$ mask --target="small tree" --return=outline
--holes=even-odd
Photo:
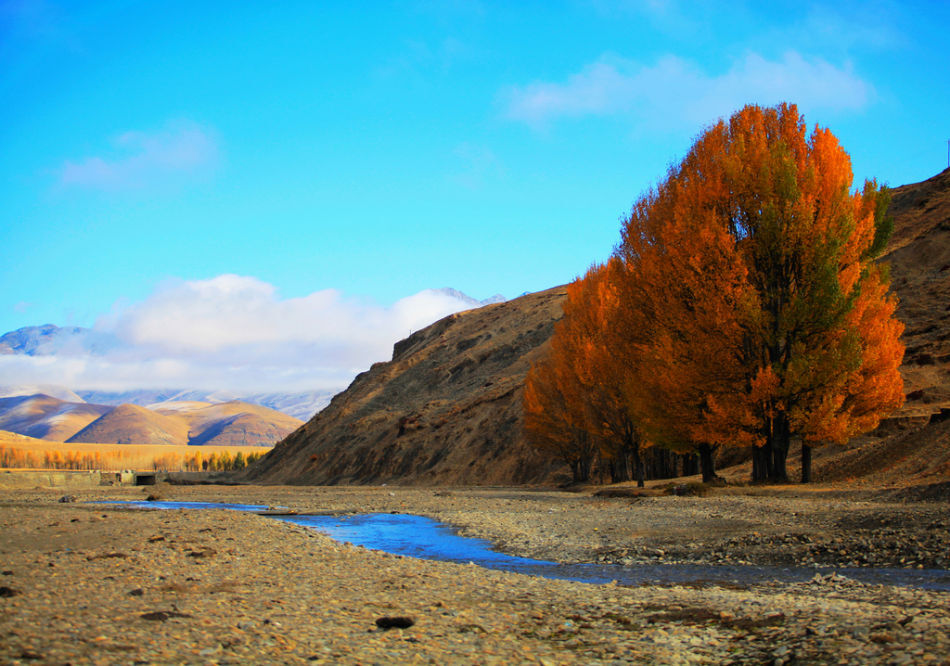
[[[578,338],[574,353],[575,370],[583,387],[582,399],[586,412],[586,428],[598,445],[601,461],[608,467],[612,481],[619,482],[636,478],[638,486],[643,487],[645,473],[642,452],[645,445],[630,408],[629,394],[633,377],[626,359],[631,336],[624,331],[618,318],[620,302],[618,276],[622,269],[621,261],[614,259],[607,264],[592,267],[583,278],[568,286],[568,297],[564,306],[565,320]]]
[[[585,276],[568,285],[563,318],[555,327],[547,357],[533,367],[527,376],[524,405],[527,433],[530,441],[539,448],[551,451],[570,464],[576,481],[587,480],[595,455],[607,467],[613,482],[625,481],[635,476],[640,486],[644,481],[644,467],[641,455],[643,443],[629,408],[628,391],[629,368],[624,364],[621,348],[627,339],[617,334],[616,317],[619,299],[613,274],[621,269],[619,260],[613,260],[611,264],[592,267]]]
[[[528,372],[525,382],[523,404],[525,430],[528,441],[540,451],[560,459],[569,465],[574,483],[589,482],[593,460],[596,454],[596,447],[586,427],[583,403],[580,398],[580,386],[566,358],[551,349],[549,356],[534,364]]]

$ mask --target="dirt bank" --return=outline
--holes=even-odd
[[[0,494],[0,661],[31,663],[178,663],[342,662],[347,663],[500,663],[683,662],[944,663],[950,651],[950,593],[861,584],[821,575],[809,583],[748,587],[695,586],[626,588],[537,579],[462,565],[412,560],[338,544],[310,530],[259,516],[230,512],[146,512],[84,504],[84,500],[143,498],[141,488],[74,491],[79,501],[59,504],[59,494],[46,491],[5,491]],[[589,560],[626,549],[626,557],[688,557],[717,544],[727,556],[756,562],[769,548],[746,541],[756,531],[760,539],[779,538],[800,529],[831,540],[858,529],[881,534],[879,526],[861,527],[864,516],[887,519],[903,540],[925,533],[939,506],[842,497],[756,497],[738,496],[607,499],[578,494],[501,489],[198,487],[160,487],[165,499],[226,501],[289,506],[304,511],[403,511],[433,515],[503,544],[508,551],[563,560]],[[374,621],[385,616],[412,617],[411,628],[383,630]]]

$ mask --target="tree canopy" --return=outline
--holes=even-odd
[[[609,265],[598,268],[571,286],[563,323],[556,331],[547,363],[574,368],[574,388],[561,394],[560,410],[573,412],[596,439],[618,442],[623,438],[608,418],[589,416],[616,405],[642,438],[677,451],[708,451],[717,446],[754,446],[754,479],[787,480],[786,460],[791,440],[800,440],[806,454],[814,444],[844,441],[873,427],[904,400],[899,370],[903,349],[886,267],[876,261],[890,234],[887,191],[872,180],[853,192],[850,158],[830,131],[817,126],[809,133],[794,104],[770,108],[748,106],[704,131],[680,163],[671,168],[664,180],[637,201],[622,226],[620,242]],[[536,368],[530,377],[527,395],[539,396],[544,369]]]

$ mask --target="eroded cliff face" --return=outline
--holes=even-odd
[[[560,465],[535,453],[524,441],[521,401],[523,382],[531,363],[541,355],[562,312],[565,289],[557,288],[451,315],[395,344],[392,361],[373,365],[304,426],[286,438],[249,473],[249,480],[273,483],[397,483],[475,485],[543,483],[559,479]]]
[[[895,221],[893,236],[883,259],[890,263],[893,289],[900,299],[897,314],[906,327],[903,338],[906,350],[901,370],[908,399],[902,413],[911,416],[930,417],[950,407],[950,168],[933,177],[920,183],[895,188],[890,209]]]

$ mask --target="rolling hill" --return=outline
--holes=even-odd
[[[301,420],[269,408],[240,401],[231,401],[222,403],[186,402],[164,402],[150,407],[157,414],[185,421],[189,431],[189,444],[194,445],[236,446],[249,445],[257,446],[275,443],[302,424]]]
[[[0,429],[46,440],[64,441],[112,409],[108,406],[85,403],[67,402],[42,393],[32,395],[0,398]]]
[[[131,404],[115,406],[69,402],[38,393],[37,395],[0,398],[0,429],[42,439],[73,443],[140,444],[158,445],[269,446],[300,426],[303,421],[271,409],[238,401],[221,403],[191,402],[160,403],[153,409]]]
[[[132,444],[137,443],[182,445],[189,444],[189,433],[188,424],[182,419],[169,417],[140,406],[129,404],[124,404],[113,408],[68,439],[67,442]]]
[[[323,484],[327,483],[508,484],[549,482],[557,478],[559,467],[539,458],[524,441],[521,399],[523,381],[530,363],[541,355],[562,309],[563,287],[449,316],[395,344],[392,361],[375,364],[332,400],[329,406],[284,440],[247,473],[247,479],[268,483]],[[950,446],[946,432],[950,403],[950,168],[925,182],[894,188],[891,209],[896,228],[883,260],[890,262],[894,288],[900,299],[897,316],[905,323],[906,356],[902,369],[907,391],[907,404],[869,437],[855,439],[847,451],[821,451],[815,461],[815,479],[836,480],[896,469],[920,479],[949,474]]]

